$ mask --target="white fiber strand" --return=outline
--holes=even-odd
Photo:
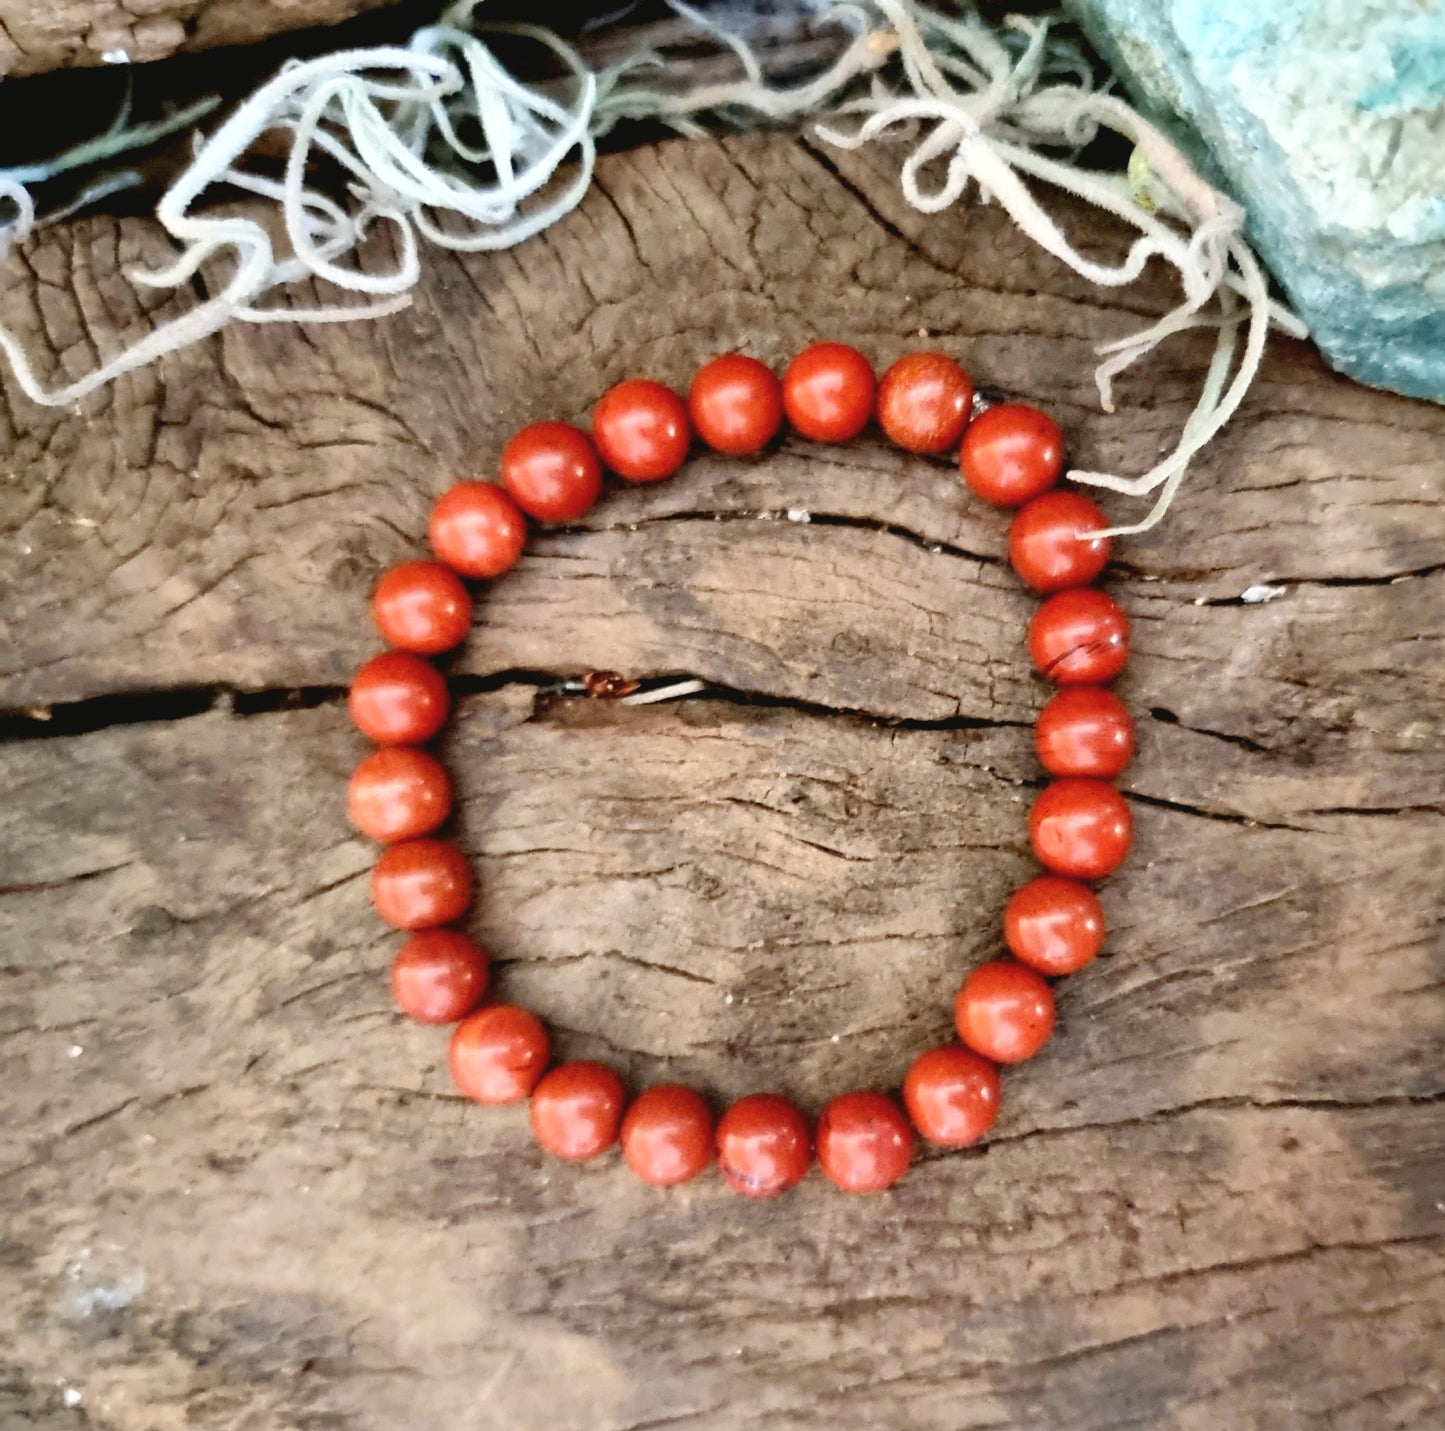
[[[835,119],[817,131],[827,143],[853,149],[905,129],[912,143],[898,176],[905,201],[924,214],[940,214],[971,192],[1003,207],[1023,232],[1083,278],[1111,289],[1133,284],[1153,259],[1170,265],[1182,296],[1173,311],[1138,332],[1097,345],[1100,406],[1112,412],[1114,380],[1180,332],[1214,328],[1218,341],[1197,402],[1172,452],[1138,477],[1074,469],[1072,479],[1136,496],[1160,493],[1147,519],[1117,532],[1146,530],[1159,520],[1183,482],[1189,463],[1237,410],[1256,374],[1271,324],[1300,336],[1303,325],[1270,299],[1263,273],[1243,238],[1244,211],[1205,181],[1172,142],[1116,96],[1098,89],[1083,50],[1048,20],[1014,16],[995,30],[970,10],[949,16],[911,0],[844,0],[819,13],[817,24],[841,37],[831,60],[808,79],[775,86],[749,42],[682,0],[669,0],[677,15],[736,60],[738,76],[686,90],[671,80],[665,54],[640,50],[602,72],[591,71],[572,46],[539,25],[477,25],[478,0],[457,0],[405,45],[344,51],[288,65],[246,99],[203,143],[157,205],[157,219],[180,248],[173,263],[130,275],[136,284],[174,289],[213,261],[230,265],[219,291],[66,386],[46,390],[14,335],[0,327],[0,345],[27,397],[46,406],[71,405],[115,378],[239,322],[344,322],[380,316],[406,306],[420,277],[423,242],[465,252],[507,248],[550,226],[579,203],[591,183],[598,139],[625,118],[659,121],[684,134],[702,134],[705,117],[780,122],[809,115]],[[204,105],[151,125],[129,126],[125,108],[106,134],[41,166],[0,172],[0,259],[37,221],[28,184],[144,143],[198,117]],[[1064,190],[1129,225],[1137,235],[1114,263],[1083,254],[1034,191]],[[513,77],[486,42],[495,35],[541,47],[560,68],[561,78],[532,86]],[[1103,129],[1121,135],[1135,148],[1128,175],[1089,170],[1076,157]],[[304,309],[264,300],[302,281],[318,281],[356,299]],[[258,140],[269,132],[285,135],[288,153],[280,180],[244,167]],[[284,245],[257,219],[212,204],[222,189],[275,207]],[[395,262],[384,269],[358,261],[378,223],[393,230]],[[75,203],[139,179],[128,172],[103,177]],[[836,122],[849,114],[860,118],[846,133]]]

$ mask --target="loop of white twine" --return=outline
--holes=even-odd
[[[84,377],[53,390],[42,385],[16,335],[0,326],[0,345],[23,392],[37,404],[68,407],[115,378],[222,330],[230,322],[342,322],[377,317],[405,306],[420,277],[420,240],[465,252],[508,248],[547,227],[579,203],[591,182],[597,139],[622,119],[657,119],[684,133],[701,133],[700,115],[751,116],[769,122],[822,113],[864,116],[851,132],[818,126],[828,143],[854,149],[906,125],[922,129],[899,173],[904,199],[921,213],[939,214],[976,186],[981,197],[1004,207],[1023,232],[1082,277],[1107,288],[1133,284],[1155,258],[1174,269],[1183,294],[1178,307],[1142,331],[1097,346],[1100,405],[1113,410],[1113,380],[1178,332],[1217,329],[1216,351],[1194,409],[1171,453],[1139,477],[1072,469],[1072,479],[1137,496],[1160,492],[1148,517],[1113,534],[1148,530],[1168,510],[1192,459],[1236,411],[1256,373],[1270,325],[1302,336],[1302,325],[1270,300],[1263,273],[1243,237],[1243,211],[1204,180],[1172,142],[1116,96],[1096,90],[1081,51],[1055,39],[1048,22],[1013,16],[1001,34],[972,14],[948,17],[911,0],[844,0],[824,15],[847,39],[823,73],[791,86],[772,86],[749,44],[680,0],[669,0],[677,14],[727,47],[739,62],[740,78],[683,92],[669,86],[664,56],[645,50],[600,73],[591,72],[574,48],[538,25],[475,26],[476,0],[456,0],[435,24],[417,31],[407,45],[345,51],[287,66],[245,100],[206,141],[158,203],[157,218],[181,249],[173,264],[130,276],[148,287],[177,287],[212,259],[230,255],[230,274],[216,295],[161,325]],[[0,171],[0,196],[15,210],[0,226],[0,254],[29,233],[36,215],[26,183],[173,128],[182,117],[127,130],[124,111],[107,135],[33,171]],[[1067,191],[1130,225],[1138,235],[1120,260],[1107,264],[1081,253],[1035,196],[1029,180]],[[543,46],[562,65],[564,79],[528,86],[509,73],[482,38],[499,33]],[[1086,169],[1067,158],[1104,128],[1126,137],[1148,182]],[[233,213],[195,210],[212,189],[226,186],[277,205],[286,245],[280,253],[262,222]],[[263,304],[267,295],[302,280],[319,280],[367,301],[301,309]],[[289,153],[280,181],[241,167],[262,134],[286,133]],[[362,267],[357,256],[377,222],[394,230],[397,258],[390,268]],[[344,176],[349,204],[316,188],[318,161]],[[896,60],[907,90],[883,82],[883,68]]]

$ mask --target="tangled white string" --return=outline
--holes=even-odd
[[[856,129],[818,128],[828,142],[852,149],[908,124],[918,136],[899,176],[906,201],[930,215],[952,206],[975,184],[984,199],[999,202],[1026,234],[1081,275],[1110,288],[1130,284],[1157,257],[1178,272],[1180,305],[1150,328],[1100,347],[1097,385],[1104,409],[1113,411],[1112,381],[1176,332],[1215,327],[1217,348],[1198,401],[1173,451],[1140,477],[1072,470],[1074,479],[1135,495],[1160,491],[1150,515],[1116,534],[1148,530],[1167,510],[1193,458],[1235,412],[1257,371],[1270,323],[1303,336],[1298,320],[1271,303],[1263,274],[1242,236],[1243,211],[1203,180],[1172,143],[1119,99],[1094,88],[1088,60],[1047,22],[1013,17],[1001,34],[971,14],[950,18],[910,0],[843,0],[823,15],[845,38],[824,71],[794,86],[771,85],[756,53],[743,41],[678,0],[673,10],[733,52],[738,78],[682,91],[671,82],[664,55],[645,50],[598,74],[553,33],[533,25],[477,26],[477,0],[458,0],[406,45],[346,51],[288,66],[253,94],[211,135],[160,201],[156,216],[182,249],[174,264],[131,277],[153,287],[179,287],[210,261],[230,257],[230,275],[213,296],[158,327],[81,379],[53,390],[40,383],[17,337],[0,327],[0,343],[25,394],[38,404],[69,405],[125,373],[215,333],[231,322],[339,322],[378,317],[404,307],[420,276],[419,239],[463,252],[507,248],[555,222],[579,203],[591,182],[596,139],[624,119],[650,118],[698,134],[703,116],[781,121],[805,115],[862,115]],[[1065,190],[1129,223],[1140,234],[1117,265],[1102,264],[1079,251],[1033,195],[1028,178]],[[524,86],[500,63],[483,37],[498,34],[540,44],[561,62],[562,80]],[[1148,182],[1083,168],[1067,159],[1104,127],[1129,139]],[[277,205],[284,245],[257,219],[225,210],[194,211],[209,191],[226,186]],[[303,280],[318,280],[365,299],[306,309],[264,303],[268,295]],[[280,130],[289,136],[288,160],[279,180],[241,167],[262,134]],[[0,192],[15,208],[9,235],[21,238],[35,217],[24,183],[0,172]],[[396,257],[390,268],[360,258],[379,225],[392,228]],[[943,164],[942,180],[930,188],[926,177]]]

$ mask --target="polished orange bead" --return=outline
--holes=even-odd
[[[465,934],[455,930],[435,928],[415,933],[398,952],[392,964],[390,980],[393,997],[398,1006],[413,1019],[428,1024],[454,1023],[472,1011],[486,992],[489,976],[489,961],[486,952]]]
[[[596,502],[602,490],[602,462],[591,438],[582,430],[561,421],[542,421],[520,429],[505,446],[500,463],[502,483],[519,508],[529,516],[546,523],[566,522],[584,515]]]
[[[800,434],[814,441],[830,443],[847,442],[863,430],[873,412],[877,384],[870,363],[857,349],[838,343],[818,343],[803,350],[790,362],[782,382],[784,408],[789,421]]]
[[[688,409],[693,428],[701,440],[716,451],[730,455],[748,455],[760,451],[776,434],[782,422],[782,398],[780,382],[763,363],[742,354],[728,354],[708,362],[697,373],[689,390]]]
[[[474,889],[470,865],[463,853],[451,842],[433,839],[417,839],[390,845],[380,856],[372,873],[372,899],[378,914],[386,922],[400,929],[419,930],[455,922],[466,913]]]
[[[1123,772],[1134,750],[1134,725],[1126,707],[1111,691],[1091,686],[1072,686],[1058,691],[1042,709],[1035,728],[1035,742],[1038,756],[1045,769],[1053,776],[1111,779]]]
[[[915,1060],[904,1080],[903,1097],[910,1119],[921,1136],[936,1145],[956,1147],[974,1143],[984,1136],[997,1118],[1000,1104],[1000,1082],[997,1068],[972,1050],[958,1045],[947,1045],[926,1051]]]
[[[452,783],[443,765],[427,752],[410,747],[386,747],[372,753],[359,764],[348,785],[348,813],[354,825],[366,836],[384,843],[413,839],[433,832],[447,819],[452,807]]]
[[[1072,491],[1051,491],[1032,500],[1020,509],[1011,525],[1008,542],[1009,561],[1020,578],[1037,591],[1049,593],[1086,585],[1099,575],[1107,563],[1111,547],[1110,539],[1088,535],[1106,528],[1107,521],[1097,507],[1086,498]]]
[[[951,358],[938,352],[917,352],[904,355],[889,367],[878,385],[876,404],[877,419],[886,436],[898,446],[913,453],[934,454],[950,450],[959,440],[970,417],[975,387],[967,372]]]
[[[453,570],[438,562],[415,561],[399,564],[384,575],[374,592],[372,606],[374,621],[385,640],[395,647],[431,656],[451,649],[463,641],[471,628],[472,602],[466,588]]]
[[[531,1097],[530,1122],[538,1144],[551,1155],[569,1161],[584,1161],[600,1155],[617,1141],[626,1098],[623,1082],[615,1071],[597,1062],[580,1061],[559,1064],[542,1076]]]
[[[1029,624],[1028,645],[1035,666],[1048,681],[1061,686],[1098,685],[1110,681],[1122,671],[1128,659],[1129,621],[1109,595],[1091,587],[1060,592],[1042,603]]]
[[[1054,1025],[1054,997],[1048,984],[1036,971],[1013,961],[1001,960],[980,965],[966,980],[955,1000],[955,1023],[960,1039],[978,1054],[996,1063],[1013,1064],[1032,1057],[1045,1045]]]
[[[681,467],[688,454],[692,434],[686,407],[678,396],[664,385],[645,379],[632,379],[616,385],[603,396],[593,412],[592,436],[605,466],[626,480],[639,483],[654,482],[670,477]]]
[[[828,1103],[818,1121],[815,1141],[820,1169],[838,1187],[848,1192],[867,1193],[883,1191],[894,1184],[905,1172],[910,1161],[914,1141],[912,1125],[894,1101],[880,1092],[862,1091],[841,1095]]]
[[[389,651],[371,659],[358,670],[348,696],[348,710],[358,730],[381,745],[417,745],[433,738],[445,723],[451,702],[443,676],[427,661],[408,651]]]
[[[1049,490],[1057,482],[1063,467],[1063,439],[1059,428],[1048,416],[1027,404],[1001,403],[989,408],[972,420],[963,437],[959,456],[961,473],[970,489],[985,500],[1002,507],[1018,507]]]
[[[620,1133],[623,1156],[632,1172],[643,1182],[655,1187],[670,1187],[693,1179],[712,1162],[714,1154],[714,1120],[706,1100],[693,1089],[680,1085],[658,1085],[644,1091],[627,1107]]]
[[[530,1095],[545,1070],[550,1054],[550,1039],[542,1023],[531,1013],[512,1005],[498,1004],[485,1007],[463,1019],[452,1034],[448,1057],[450,1072],[459,1090],[470,1099],[487,1104],[517,1103]]]
[[[1009,949],[1018,960],[1048,978],[1073,974],[1093,960],[1103,947],[1106,931],[1103,909],[1096,895],[1083,883],[1059,876],[1043,875],[1028,882],[1013,894],[1004,908],[1004,938]]]
[[[751,1095],[740,1099],[726,1110],[718,1123],[716,1139],[720,1170],[726,1182],[735,1191],[750,1197],[770,1199],[796,1184],[806,1175],[811,1156],[811,1141],[807,1119],[793,1104],[776,1095]]]
[[[467,481],[450,488],[436,503],[429,522],[429,539],[433,550],[440,560],[464,577],[492,580],[512,567],[522,554],[528,536],[525,517],[505,490],[492,482]]]
[[[1132,840],[1132,820],[1128,804],[1114,787],[1102,781],[1079,779],[1059,779],[1047,786],[1036,799],[1030,815],[1030,839],[1037,858],[1050,872],[1081,880],[1099,880],[1117,869],[1128,853]]]

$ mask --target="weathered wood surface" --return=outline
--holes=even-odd
[[[109,56],[124,54],[130,63],[156,62],[180,51],[250,43],[292,30],[340,22],[380,7],[395,0],[0,0],[0,77],[34,75],[63,67],[99,65]]]
[[[680,384],[703,356],[737,345],[776,361],[819,332],[859,341],[883,362],[928,333],[983,378],[1057,410],[1086,460],[1140,468],[1183,419],[1202,352],[1184,342],[1106,418],[1092,408],[1090,347],[1157,312],[1164,290],[1101,297],[1028,248],[992,210],[924,222],[898,200],[882,156],[839,158],[792,139],[660,146],[604,161],[598,188],[563,228],[493,260],[436,259],[412,313],[367,331],[240,329],[59,416],[7,393],[0,708],[55,708],[0,752],[0,1078],[7,1114],[0,1175],[0,1423],[61,1429],[765,1426],[1426,1427],[1445,1414],[1445,1134],[1441,1113],[1445,698],[1441,412],[1346,385],[1297,345],[1278,344],[1243,418],[1211,452],[1164,530],[1121,547],[1113,585],[1136,623],[1138,653],[1122,688],[1141,718],[1136,859],[1104,895],[1114,929],[1108,956],[1065,988],[1055,1043],[1007,1081],[1005,1114],[984,1151],[927,1158],[885,1199],[845,1200],[816,1181],[761,1208],[706,1184],[663,1198],[636,1188],[614,1161],[576,1171],[540,1163],[517,1115],[464,1107],[441,1072],[442,1039],[391,1014],[381,976],[391,945],[366,910],[367,849],[344,829],[341,787],[359,748],[331,691],[372,647],[362,602],[381,565],[416,549],[428,502],[460,469],[490,467],[506,431],[537,415],[579,416],[608,381],[637,369]],[[564,1050],[611,1057],[636,1081],[682,1074],[719,1095],[775,1085],[814,1105],[844,1085],[896,1079],[913,1051],[943,1033],[959,971],[994,948],[997,910],[1028,864],[1022,818],[1037,778],[1025,725],[1042,696],[1020,664],[1027,603],[1001,565],[1002,523],[963,501],[947,469],[865,443],[829,454],[790,443],[756,464],[698,460],[662,490],[616,494],[584,528],[550,537],[487,600],[462,668],[498,689],[466,697],[450,743],[501,987],[549,1016]],[[74,372],[166,311],[117,276],[157,244],[146,225],[98,220],[44,236],[0,310]],[[733,698],[640,712],[538,696],[534,682],[596,668],[700,674]],[[1288,587],[1265,606],[1238,602],[1260,580]],[[308,710],[248,693],[307,687]]]

